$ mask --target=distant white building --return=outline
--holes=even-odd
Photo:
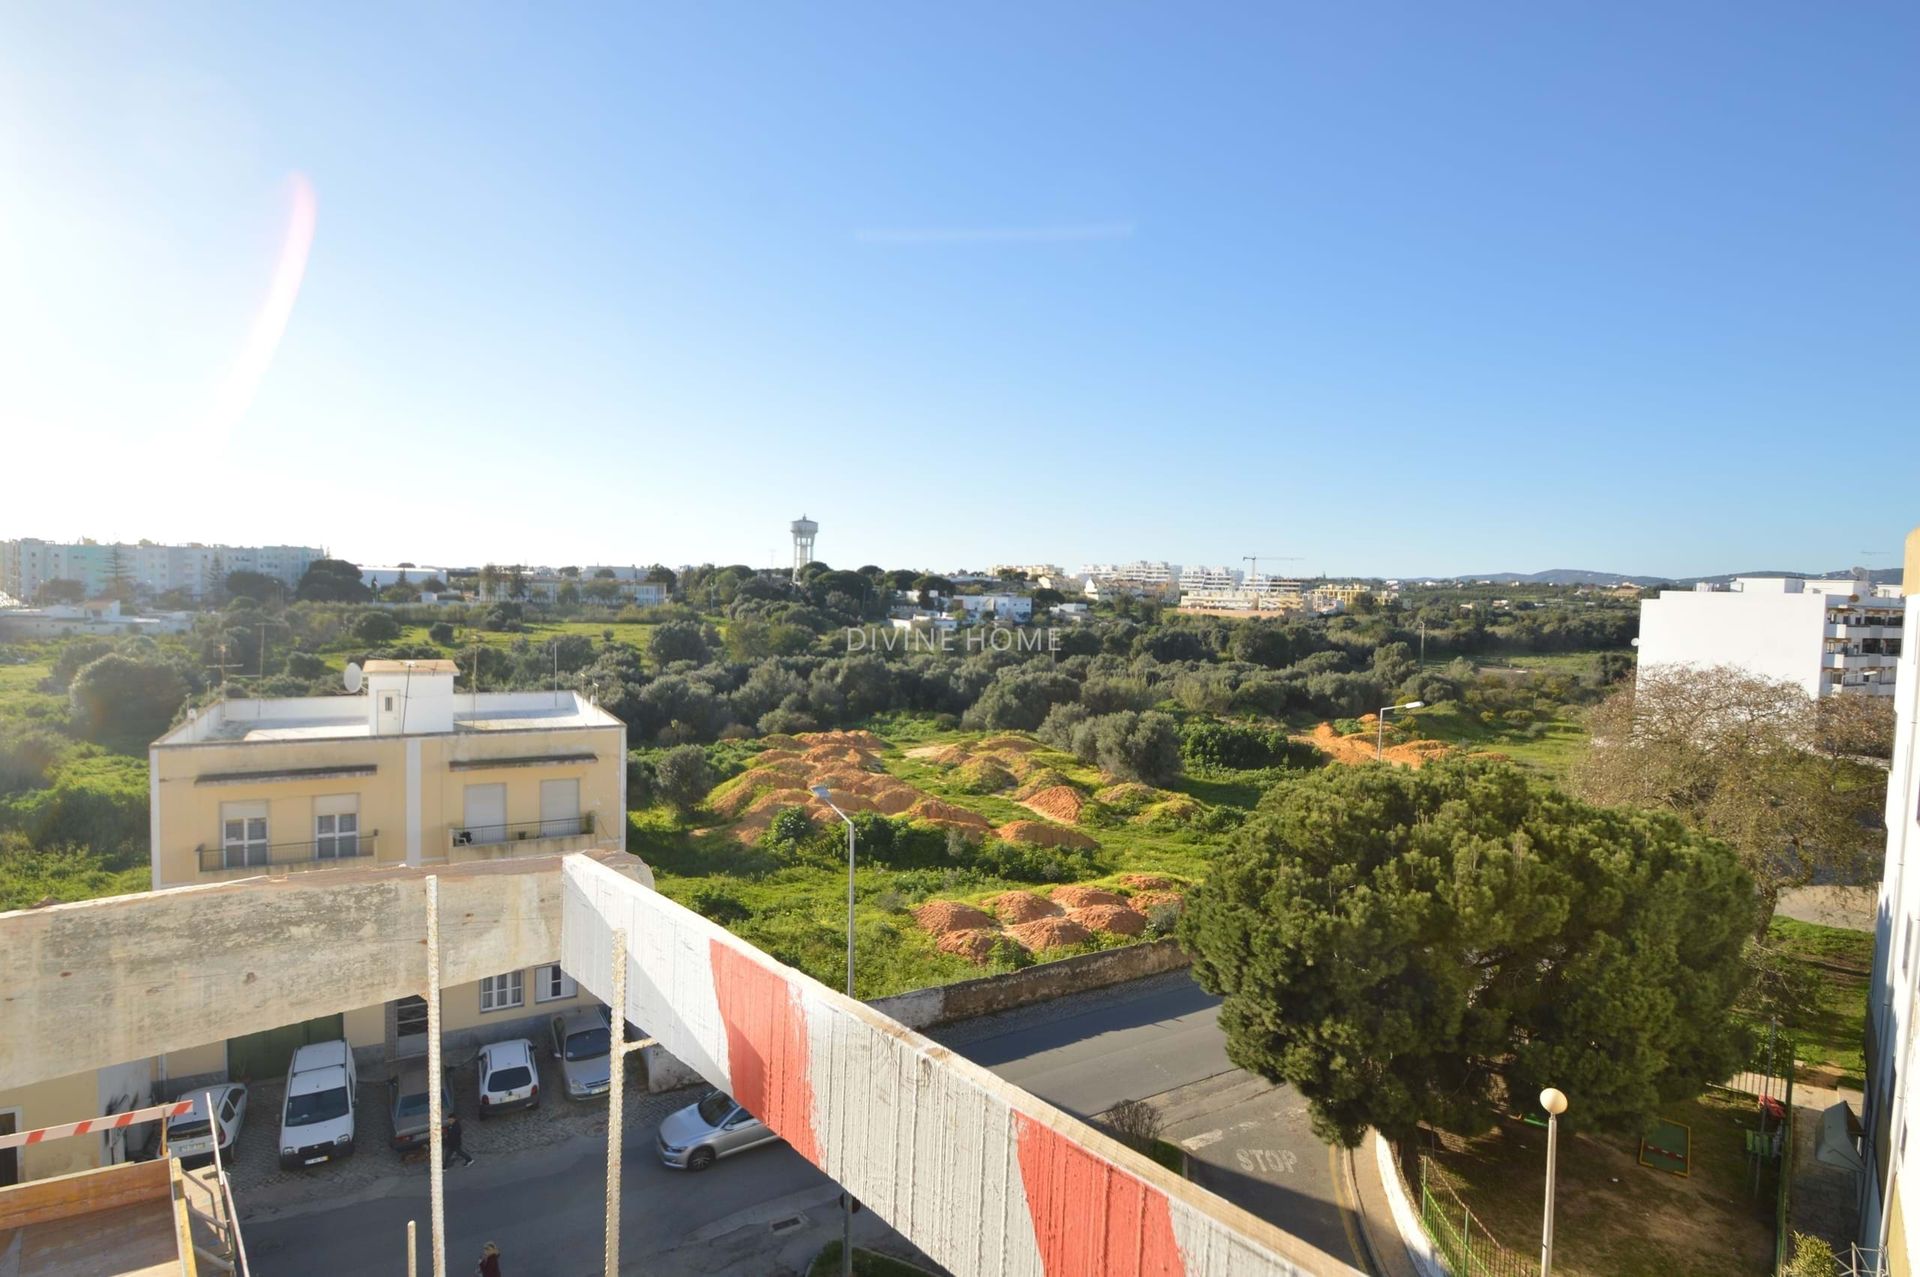
[[[364,566],[360,568],[362,584],[376,591],[404,582],[417,588],[424,582],[434,579],[446,584],[452,570],[444,567],[424,566],[405,567],[399,566]]]
[[[1891,697],[1906,624],[1898,586],[1873,586],[1862,571],[1852,578],[1821,580],[1773,577],[1736,578],[1728,589],[1667,590],[1641,603],[1638,665],[1642,670],[1664,665],[1704,668],[1726,665],[1775,680],[1791,682],[1815,698],[1842,692]]]
[[[1178,574],[1178,583],[1183,593],[1189,590],[1202,591],[1212,591],[1237,589],[1242,583],[1243,573],[1224,566],[1202,566],[1180,567]]]
[[[181,611],[144,615],[124,613],[118,600],[97,600],[79,604],[50,605],[40,608],[18,608],[0,609],[0,639],[56,638],[82,634],[111,636],[171,634],[184,632],[192,627],[193,613]]]
[[[1046,563],[1030,563],[1026,564],[994,564],[988,572],[994,579],[1012,575],[1018,575],[1037,583],[1043,578],[1059,577],[1064,575],[1063,569],[1057,565]]]
[[[986,619],[997,619],[1014,623],[1025,623],[1031,619],[1033,602],[1029,596],[1006,593],[976,595],[956,595],[949,601],[962,607],[969,622],[976,622]]]
[[[554,575],[528,575],[521,581],[518,596],[512,578],[503,572],[491,586],[482,584],[480,596],[484,601],[506,601],[519,598],[533,603],[556,604],[563,596],[583,604],[652,606],[666,603],[670,595],[668,587],[664,582],[649,582],[629,577],[601,577],[588,574],[577,577]]]
[[[1184,576],[1179,606],[1183,610],[1208,613],[1247,614],[1261,613],[1284,614],[1304,611],[1307,602],[1299,580],[1256,575],[1242,583],[1222,588],[1191,588],[1186,585]]]
[[[1863,1110],[1857,1139],[1843,1105],[1834,1106],[1812,1134],[1817,1160],[1860,1171],[1860,1243],[1881,1263],[1858,1270],[1902,1275],[1920,1269],[1920,1137],[1910,1138],[1913,1126],[1920,1125],[1920,1042],[1914,1031],[1920,1012],[1920,872],[1906,874],[1910,860],[1920,871],[1920,654],[1907,647],[1899,657],[1897,680],[1892,688],[1896,723],[1885,810],[1888,840],[1876,915],[1876,940],[1867,1014]],[[1904,627],[1920,625],[1920,528],[1906,541]]]
[[[90,597],[106,592],[118,579],[147,594],[160,594],[178,590],[196,598],[219,586],[231,572],[245,570],[268,576],[293,589],[313,561],[326,556],[322,548],[290,546],[162,545],[151,543],[50,542],[34,538],[0,540],[0,589],[30,603],[44,583],[55,580],[78,580]]]
[[[1088,597],[1110,597],[1113,593],[1162,594],[1173,592],[1180,581],[1181,565],[1160,561],[1137,560],[1122,564],[1088,564],[1081,569],[1081,574],[1088,579]]]

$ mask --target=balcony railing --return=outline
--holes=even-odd
[[[593,812],[576,816],[550,820],[493,825],[457,826],[450,829],[450,843],[453,848],[509,846],[514,843],[591,835],[594,831]]]
[[[200,846],[196,850],[200,872],[205,873],[258,869],[322,867],[337,862],[345,863],[375,857],[378,830],[358,835],[350,834],[304,842],[271,844],[229,848]]]

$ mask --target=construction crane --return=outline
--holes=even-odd
[[[1258,576],[1258,563],[1262,558],[1271,561],[1301,561],[1302,556],[1293,556],[1261,554],[1243,556],[1243,561],[1249,565],[1248,580],[1249,586]]]

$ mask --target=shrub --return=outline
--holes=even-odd
[[[1182,909],[1180,902],[1168,900],[1150,906],[1146,913],[1148,933],[1157,938],[1172,935],[1177,925]]]
[[[1820,1238],[1796,1232],[1793,1236],[1793,1247],[1791,1258],[1781,1271],[1782,1277],[1842,1277],[1842,1270],[1838,1260],[1829,1243]]]
[[[774,818],[767,829],[767,837],[770,842],[783,844],[796,845],[804,842],[814,833],[814,822],[806,809],[799,807],[791,807],[781,810]]]
[[[656,786],[659,796],[682,815],[690,814],[701,802],[714,783],[712,772],[704,750],[697,745],[685,744],[668,750],[655,764]]]
[[[111,653],[92,662],[78,671],[69,689],[73,729],[83,737],[126,752],[143,751],[148,744],[165,731],[189,693],[187,682],[172,665],[155,661],[142,661]]]
[[[285,673],[291,677],[310,680],[326,677],[328,671],[327,664],[323,658],[315,654],[302,651],[294,651],[289,653],[285,660]]]
[[[432,624],[428,630],[428,636],[431,642],[444,646],[453,644],[455,640],[455,628],[450,622],[440,621]]]
[[[1149,1104],[1140,1100],[1130,1099],[1113,1106],[1099,1120],[1116,1138],[1142,1153],[1148,1152],[1161,1135],[1162,1121],[1158,1112]]]
[[[747,906],[734,895],[716,886],[702,885],[693,892],[689,900],[689,907],[715,923],[725,926],[744,921],[753,915]]]
[[[376,644],[392,642],[400,637],[402,628],[392,615],[384,611],[370,611],[359,618],[354,627],[355,636],[362,642]]]

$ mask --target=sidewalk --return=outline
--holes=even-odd
[[[1857,1118],[1863,1109],[1863,1095],[1857,1090],[1819,1087],[1796,1082],[1792,1091],[1793,1108],[1792,1179],[1789,1228],[1819,1237],[1841,1251],[1856,1238],[1858,1223],[1858,1173],[1815,1159],[1815,1134],[1824,1113],[1836,1103],[1847,1102]],[[1782,1087],[1779,1079],[1768,1079],[1756,1074],[1739,1074],[1727,1084],[1730,1089],[1757,1096],[1765,1086],[1777,1096]]]

